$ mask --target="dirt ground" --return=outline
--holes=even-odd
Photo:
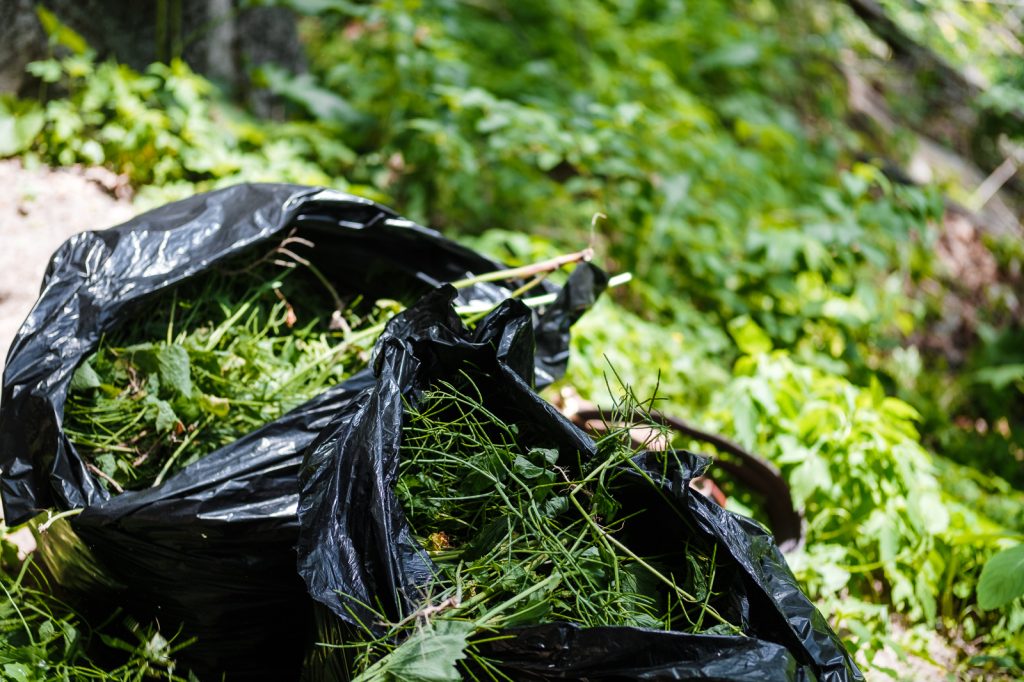
[[[100,168],[26,169],[19,160],[1,160],[0,165],[0,367],[5,363],[10,344],[38,296],[42,278],[52,253],[68,237],[80,231],[106,228],[128,220],[134,213],[126,183],[115,174]]]

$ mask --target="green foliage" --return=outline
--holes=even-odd
[[[31,557],[23,563],[18,560],[16,547],[7,540],[5,527],[2,531],[3,568],[0,572],[0,585],[4,593],[0,601],[0,678],[17,682],[38,682],[87,680],[122,681],[149,679],[184,680],[174,673],[174,655],[182,646],[169,641],[153,628],[146,628],[119,612],[107,614],[92,627],[70,606],[56,597],[43,572],[36,566]]]
[[[79,453],[99,472],[104,485],[132,489],[158,484],[169,474],[277,418],[366,366],[376,333],[367,331],[396,310],[392,302],[368,305],[350,295],[343,312],[331,308],[341,303],[304,265],[290,269],[250,257],[238,259],[147,302],[152,313],[123,325],[102,339],[98,349],[75,371],[65,409],[64,427]]]
[[[299,75],[266,65],[253,78],[287,103],[288,121],[258,121],[226,101],[214,86],[177,61],[138,72],[110,61],[101,63],[54,18],[42,14],[55,54],[29,68],[47,86],[39,100],[0,99],[0,156],[21,155],[57,164],[101,163],[128,175],[150,202],[242,180],[284,180],[337,186],[392,203],[406,215],[456,232],[508,262],[526,262],[591,243],[609,267],[636,275],[628,291],[616,291],[578,323],[567,381],[585,396],[607,403],[616,396],[604,378],[608,365],[641,396],[658,395],[660,408],[720,428],[781,466],[808,517],[808,546],[791,561],[801,577],[867,664],[878,649],[901,647],[889,618],[903,618],[909,650],[926,656],[923,632],[933,630],[978,644],[996,665],[1019,671],[1024,607],[1018,598],[999,610],[981,610],[983,566],[1024,523],[1022,343],[1014,281],[1009,276],[980,303],[979,341],[963,367],[950,369],[910,342],[944,314],[945,296],[957,290],[933,255],[944,205],[938,190],[894,184],[870,158],[869,148],[844,121],[846,93],[835,65],[856,25],[840,3],[631,0],[480,2],[392,0],[368,4],[336,0],[269,1],[312,15],[301,24],[311,70]],[[1005,11],[997,5],[949,0],[910,4],[884,1],[907,32],[961,66],[976,65],[998,85],[979,105],[1004,113],[1018,105],[1021,78],[992,19]],[[202,411],[237,413],[235,404],[201,399],[217,394],[200,386],[197,355],[173,350],[173,340],[153,350],[157,402],[150,415],[157,430],[175,422],[175,397],[198,391]],[[1019,273],[1024,252],[1010,239],[993,246],[1001,274]],[[102,372],[87,364],[75,375],[75,390],[102,393]],[[923,445],[953,457],[960,465],[930,455]]]
[[[679,632],[741,633],[742,628],[721,615],[729,605],[728,577],[719,579],[717,551],[692,535],[666,491],[678,477],[680,464],[672,452],[661,453],[652,473],[632,460],[636,453],[625,428],[613,428],[596,443],[596,456],[544,447],[538,442],[525,442],[530,425],[505,421],[489,410],[486,394],[482,394],[467,370],[454,384],[442,382],[430,388],[406,414],[394,492],[415,539],[435,570],[428,584],[417,586],[424,596],[413,612],[388,626],[381,637],[370,627],[343,647],[356,650],[354,680],[456,680],[478,676],[458,662],[469,658],[485,679],[507,680],[479,655],[476,642],[493,638],[495,629],[553,622],[570,622],[588,626],[631,626]],[[650,515],[668,515],[674,542],[650,545],[636,533]],[[628,395],[622,409],[639,408]],[[639,556],[629,545],[657,554]]]
[[[166,197],[244,181],[284,181],[349,188],[342,178],[355,157],[350,149],[338,141],[336,122],[288,122],[277,124],[261,123],[225,100],[210,82],[195,74],[180,60],[153,65],[141,73],[111,61],[97,62],[90,51],[77,51],[67,56],[34,62],[27,69],[49,89],[67,94],[45,102],[19,101],[0,95],[0,157],[27,152],[54,164],[106,165],[125,175],[137,186],[161,186]]]
[[[679,379],[661,382],[662,409],[692,417],[727,434],[780,466],[807,521],[806,546],[787,558],[801,582],[868,664],[882,647],[899,647],[888,626],[889,613],[898,613],[911,628],[904,640],[941,627],[972,637],[987,632],[994,648],[1007,652],[1003,664],[1016,671],[1024,654],[1018,634],[1024,619],[1024,601],[1017,599],[1001,614],[980,613],[973,593],[986,559],[998,551],[1001,538],[1020,532],[1024,495],[1015,492],[1002,480],[937,460],[921,446],[915,423],[920,415],[909,404],[886,395],[877,381],[864,388],[816,366],[801,363],[784,351],[765,352],[764,333],[746,318],[729,325],[743,346],[756,353],[741,357],[733,368],[733,378],[704,401],[678,390]],[[597,309],[595,317],[580,323],[594,328],[619,327],[623,312]],[[617,365],[616,375],[630,380],[643,366]],[[709,358],[691,350],[693,367],[707,366]],[[585,394],[594,388],[584,379],[579,383]],[[616,349],[619,361],[630,358],[621,347]],[[700,372],[688,374],[699,382]],[[570,381],[579,380],[574,368]],[[573,343],[586,348],[586,340]]]
[[[989,559],[982,570],[977,589],[979,606],[984,609],[994,609],[999,608],[1024,595],[1024,543],[1003,550]]]
[[[418,629],[386,658],[375,679],[416,682],[460,682],[463,678],[456,666],[458,662],[465,659],[469,636],[475,632],[475,624],[461,621],[441,620]]]
[[[890,603],[914,621],[934,623],[945,565],[937,541],[951,523],[927,454],[919,444],[913,421],[917,412],[905,403],[885,396],[877,384],[864,390],[835,375],[797,364],[782,353],[743,357],[735,369],[736,378],[718,397],[709,414],[727,431],[735,434],[740,441],[778,464],[790,483],[796,503],[803,509],[808,522],[806,556],[797,560],[797,573],[814,594],[834,594],[845,588],[859,598],[869,597],[875,589],[871,583],[881,577],[887,583]]]
[[[312,61],[324,83],[375,124],[346,130],[348,144],[363,155],[355,170],[361,182],[377,184],[415,217],[472,231],[496,225],[527,231],[558,225],[563,239],[582,232],[598,209],[613,218],[600,226],[611,257],[646,283],[643,306],[663,319],[675,317],[678,305],[662,299],[667,291],[688,291],[690,305],[717,315],[719,323],[748,314],[785,346],[859,366],[858,355],[884,331],[909,330],[918,311],[898,290],[911,265],[907,243],[929,247],[927,220],[942,212],[937,195],[892,185],[876,168],[848,160],[831,139],[817,139],[802,130],[800,116],[808,95],[797,84],[802,71],[817,69],[825,56],[810,41],[785,42],[777,22],[765,31],[742,12],[703,2],[700,10],[653,2],[640,8],[627,3],[517,3],[512,9],[485,4],[392,2],[322,19],[308,30],[318,47]],[[779,21],[778,9],[762,6],[750,12],[763,22]],[[756,81],[739,74],[755,65],[768,77]],[[326,39],[340,29],[353,40]],[[730,81],[743,92],[730,93]]]

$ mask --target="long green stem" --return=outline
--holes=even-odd
[[[84,508],[75,508],[49,516],[45,522],[38,527],[38,531],[42,533],[46,532],[52,525],[61,520],[79,515],[84,511]]]
[[[583,516],[589,525],[609,542],[635,561],[657,579],[669,587],[681,597],[691,603],[699,603],[698,599],[681,588],[677,586],[675,582],[664,575],[598,524],[575,498],[575,489],[569,496],[570,501]],[[708,606],[707,611],[714,619],[723,624],[736,628],[733,624],[725,619],[714,609]]]
[[[211,420],[213,418],[209,415],[204,422],[198,426],[185,438],[168,458],[157,476],[154,480],[152,487],[158,487],[163,481],[177,459],[186,448],[193,442],[196,437]]]
[[[523,591],[516,594],[488,611],[477,620],[478,627],[484,627],[492,625],[491,619],[498,615],[510,606],[523,600],[535,593],[557,583],[562,578],[557,574],[552,574],[540,582]]]

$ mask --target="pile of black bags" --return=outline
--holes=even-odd
[[[415,608],[416,586],[428,568],[391,494],[405,405],[428,385],[471,366],[487,377],[485,393],[559,447],[590,451],[594,443],[534,392],[561,375],[568,359],[569,327],[598,297],[607,280],[597,268],[579,266],[557,297],[540,315],[516,301],[505,301],[469,332],[453,312],[451,303],[501,302],[508,289],[489,283],[458,292],[442,283],[497,269],[500,265],[366,200],[329,190],[283,185],[241,185],[166,205],[112,229],[76,235],[56,252],[47,272],[39,299],[11,347],[0,400],[0,488],[8,526],[18,525],[45,511],[85,510],[69,521],[79,551],[62,552],[93,565],[63,572],[70,587],[102,599],[195,640],[177,658],[200,679],[344,679],[344,669],[318,645],[326,620],[343,630],[351,615],[340,596],[384,605],[395,617]],[[264,250],[294,229],[314,243],[317,267],[344,289],[414,303],[391,321],[375,347],[373,365],[282,417],[197,461],[155,488],[110,496],[90,472],[62,429],[63,407],[72,376],[106,331],[144,309],[150,297],[239,254]],[[733,597],[746,636],[693,635],[629,628],[583,629],[563,622],[513,630],[486,652],[514,679],[605,679],[856,680],[862,677],[835,634],[800,590],[771,537],[758,524],[724,510],[689,489],[688,482],[708,465],[705,459],[686,453],[664,487],[702,538],[735,561]]]

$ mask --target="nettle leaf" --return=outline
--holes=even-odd
[[[462,677],[457,668],[457,662],[466,658],[465,650],[470,636],[474,631],[474,625],[468,622],[441,620],[416,632],[386,657],[383,667],[390,678],[407,682],[461,682]]]
[[[161,384],[164,388],[168,388],[185,397],[192,395],[192,386],[189,353],[183,346],[176,344],[171,344],[160,349],[157,355],[157,368]]]
[[[545,469],[534,464],[522,455],[517,455],[513,463],[513,471],[524,478],[529,479],[534,479],[539,477],[546,473]]]
[[[978,605],[985,610],[997,609],[1024,595],[1024,542],[1013,547],[1001,551],[990,558],[983,568],[977,587]]]
[[[556,465],[559,457],[559,452],[557,449],[549,448],[534,448],[530,450],[529,455],[530,460],[534,462],[543,462],[550,466]]]
[[[91,364],[87,361],[80,366],[76,371],[73,376],[70,387],[71,391],[78,391],[100,387],[102,382],[96,371],[92,368]]]
[[[158,399],[153,402],[157,408],[156,425],[157,430],[163,432],[168,431],[175,427],[179,422],[179,418],[171,406],[167,401]]]

